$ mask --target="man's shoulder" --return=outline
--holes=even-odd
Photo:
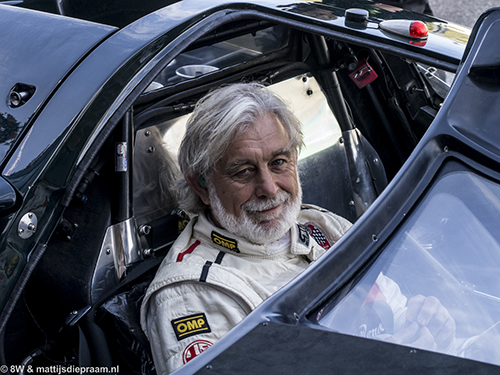
[[[302,204],[298,219],[300,223],[300,221],[304,219],[309,219],[324,220],[326,219],[330,221],[335,221],[342,225],[347,227],[347,229],[352,225],[349,221],[341,216],[319,206],[311,204]]]
[[[319,231],[334,243],[340,239],[349,229],[352,225],[348,220],[330,211],[315,205],[307,204],[303,204],[298,218],[298,223],[307,227],[312,234]]]

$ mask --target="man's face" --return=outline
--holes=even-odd
[[[295,155],[289,144],[289,138],[285,129],[274,116],[269,115],[259,119],[254,126],[239,135],[226,154],[218,163],[208,182],[209,203],[215,224],[233,233],[244,237],[255,243],[264,244],[277,240],[287,232],[293,224],[300,210],[301,198],[301,190],[298,175]]]

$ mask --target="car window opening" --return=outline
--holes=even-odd
[[[315,36],[292,32],[282,27],[272,26],[246,35],[242,35],[207,46],[192,48],[178,56],[161,72],[139,100],[135,115],[134,174],[134,215],[139,234],[139,248],[147,251],[147,257],[165,251],[189,219],[186,214],[178,211],[175,200],[174,181],[180,173],[176,162],[177,153],[190,113],[201,93],[192,89],[197,82],[207,83],[207,90],[213,85],[229,82],[238,74],[237,64],[249,64],[255,73],[243,79],[250,80],[258,79],[266,83],[287,102],[303,124],[306,144],[299,161],[305,202],[316,204],[346,217],[353,222],[366,211],[401,165],[414,147],[437,111],[426,98],[431,90],[427,87],[421,88],[420,72],[417,67],[395,57]],[[396,104],[388,108],[379,98],[383,96],[400,97],[402,91],[410,96],[406,108]],[[271,68],[267,64],[266,55],[286,56],[281,68]],[[400,145],[406,143],[407,151],[402,154],[400,148],[391,153],[387,139]],[[163,93],[186,86],[185,95],[179,94],[172,99]],[[395,134],[390,122],[401,122],[400,133]],[[164,226],[173,227],[165,237]],[[301,61],[289,62],[290,56]],[[303,45],[293,44],[300,39]]]

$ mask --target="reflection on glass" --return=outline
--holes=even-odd
[[[2,160],[14,142],[18,135],[21,128],[20,122],[15,119],[11,114],[7,113],[0,113],[0,160]]]
[[[497,277],[500,267],[500,232],[497,227],[500,214],[500,186],[473,173],[463,171],[447,174],[437,182],[420,205],[390,242],[380,257],[360,280],[353,281],[341,297],[323,308],[318,314],[319,323],[340,332],[368,338],[378,339],[500,365],[500,284]]]
[[[419,70],[423,75],[432,88],[441,98],[445,98],[449,91],[456,74],[442,70],[421,63],[415,64]]]
[[[281,49],[287,45],[288,39],[288,35],[284,28],[279,26],[273,26],[256,32],[240,36],[224,41],[215,43],[187,51],[179,55],[156,77],[155,81],[163,86],[167,86],[187,80],[191,79],[235,65],[240,64]]]

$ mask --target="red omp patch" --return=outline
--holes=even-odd
[[[200,354],[212,345],[212,342],[205,340],[196,340],[188,345],[185,349],[183,353],[183,363],[185,364]]]

